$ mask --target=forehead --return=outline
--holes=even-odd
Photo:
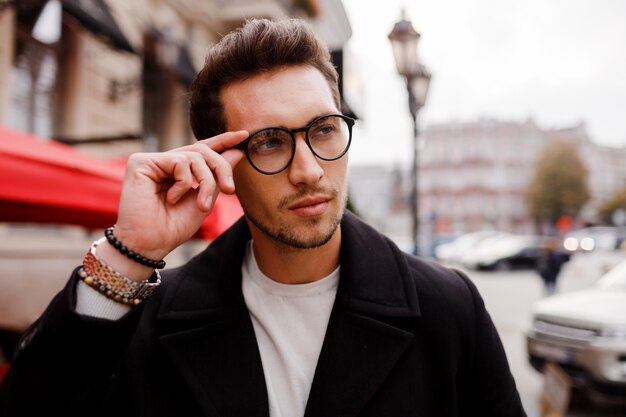
[[[243,81],[231,84],[223,88],[221,95],[224,111],[227,130],[237,130],[244,129],[250,131],[272,126],[281,126],[294,128],[303,126],[316,117],[326,114],[338,112],[328,82],[318,69],[308,66],[294,66],[279,69],[257,75]]]

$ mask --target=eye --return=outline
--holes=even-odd
[[[321,138],[327,136],[332,135],[337,132],[339,128],[336,121],[329,119],[325,119],[312,126],[309,133],[310,137],[315,138]]]
[[[331,116],[318,121],[309,129],[309,139],[322,139],[333,138],[337,133],[341,132],[341,124],[343,120],[337,117]]]
[[[289,137],[285,132],[278,130],[270,130],[272,129],[259,132],[252,137],[249,143],[248,148],[249,153],[254,154],[268,154],[280,152],[289,148],[290,144]]]
[[[335,131],[336,130],[334,126],[328,125],[324,125],[326,126],[322,126],[318,129],[319,133],[324,134],[329,134]]]

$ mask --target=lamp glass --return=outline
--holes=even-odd
[[[414,73],[416,69],[417,57],[417,45],[418,41],[416,37],[411,39],[399,40],[391,40],[397,70],[399,74],[406,77]]]
[[[391,42],[395,61],[398,73],[404,76],[408,76],[415,73],[415,65],[418,61],[417,56],[417,45],[420,35],[414,28],[411,22],[407,20],[404,10],[401,20],[395,24],[393,29],[388,37]]]
[[[421,67],[422,71],[419,71],[417,75],[413,76],[411,80],[410,87],[415,98],[417,104],[419,108],[423,107],[426,101],[427,96],[430,82],[431,75],[422,68]]]

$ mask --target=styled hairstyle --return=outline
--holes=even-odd
[[[240,28],[226,35],[208,52],[204,66],[191,85],[190,90],[190,122],[194,135],[199,140],[225,132],[225,117],[221,94],[222,89],[232,83],[242,81],[257,75],[284,67],[295,66],[310,66],[319,70],[328,82],[336,106],[340,109],[340,98],[338,86],[338,74],[331,61],[329,50],[306,22],[298,19],[283,19],[277,20],[253,19],[248,21]]]

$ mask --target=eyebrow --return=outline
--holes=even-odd
[[[288,127],[284,125],[276,125],[264,127],[256,129],[251,129],[247,131],[251,132],[250,136],[254,134],[263,130],[275,128],[280,128],[290,130],[299,129],[307,126],[314,121],[325,116],[333,115],[342,114],[339,110],[335,109],[335,110],[328,112],[322,112],[313,117],[306,122],[303,126],[292,128]]]

